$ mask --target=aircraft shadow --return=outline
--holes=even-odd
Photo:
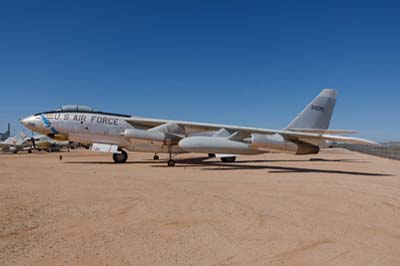
[[[257,169],[260,170],[271,170],[268,172],[277,174],[282,173],[322,173],[341,174],[350,175],[373,176],[393,176],[390,174],[386,174],[366,172],[335,170],[312,168],[283,166],[263,165],[245,165],[241,163],[268,163],[291,162],[308,162],[312,161],[333,162],[341,162],[352,163],[359,162],[366,163],[366,161],[362,161],[349,159],[334,159],[336,160],[324,159],[296,160],[246,160],[233,163],[224,163],[216,161],[208,161],[209,157],[194,157],[186,159],[176,159],[176,168],[183,167],[181,168],[194,167],[201,168],[206,171],[247,170]],[[132,161],[127,162],[124,164],[147,164],[153,167],[169,168],[166,164],[166,160],[156,160],[148,159],[150,160]],[[111,161],[107,162],[103,161],[67,161],[66,164],[92,164],[117,165]]]
[[[247,160],[241,160],[236,163],[266,163],[289,162],[309,162],[313,161],[318,162],[333,162],[366,163],[367,161],[356,160],[352,159],[335,159],[333,160],[329,159],[315,158],[304,160]],[[217,161],[212,161],[204,162],[214,158],[204,157],[192,157],[185,159],[175,159],[177,164],[193,164],[193,166],[206,163],[205,165],[216,164],[222,164]],[[135,161],[128,161],[124,164],[165,164],[167,160],[165,159],[156,160],[150,159],[145,160]],[[116,164],[112,161],[68,161],[64,163],[71,164]],[[229,165],[224,163],[223,165]]]
[[[280,159],[274,160],[241,160],[237,162],[240,163],[263,163],[290,162],[337,162],[356,163],[367,163],[367,161],[358,160],[354,159],[332,159],[314,158],[310,158],[312,159],[302,160],[284,160]]]
[[[263,169],[267,169],[271,170],[270,173],[321,173],[342,174],[351,175],[372,176],[393,176],[390,174],[386,174],[367,172],[350,171],[338,170],[320,169],[314,168],[292,167],[279,166],[265,165],[242,165],[228,164],[230,165],[224,164],[218,164],[217,167],[204,169],[212,171],[229,170],[234,170]]]
[[[224,163],[212,161],[210,162],[203,162],[210,158],[206,157],[200,157],[198,158],[192,158],[185,160],[176,160],[177,165],[174,167],[202,167],[202,170],[211,171],[241,170],[247,170],[256,169],[260,170],[269,169],[271,173],[319,173],[344,174],[349,175],[376,176],[393,176],[390,174],[386,174],[366,172],[350,171],[339,170],[319,169],[315,168],[293,167],[284,166],[262,165],[244,165],[241,163],[258,163],[263,162],[267,163],[286,162],[308,162],[312,161],[335,162],[359,162],[366,163],[366,161],[362,161],[349,159],[339,159],[331,160],[327,159],[309,160],[251,160],[241,161],[234,163]],[[167,167],[169,166],[163,165],[154,165],[151,167]]]
[[[70,164],[96,164],[113,165],[117,165],[136,164],[166,164],[166,161],[160,160],[158,161],[151,160],[147,161],[128,161],[125,163],[117,164],[112,161],[67,161],[63,163]]]
[[[130,164],[150,164],[154,165],[154,164],[158,165],[159,164],[166,165],[167,160],[163,159],[158,160],[148,159],[147,160],[133,161],[128,161],[125,163],[119,165]],[[208,157],[194,157],[196,158],[181,159],[175,160],[177,164],[199,164],[210,158]],[[67,161],[64,163],[71,164],[108,164],[117,165],[112,161]]]

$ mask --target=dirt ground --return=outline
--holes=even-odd
[[[0,265],[97,265],[262,265],[305,265],[309,266],[350,265],[400,265],[400,162],[370,156],[339,149],[322,151],[319,155],[301,156],[281,154],[268,154],[257,156],[241,156],[237,163],[222,163],[214,159],[206,160],[200,155],[179,156],[176,168],[166,167],[164,154],[159,161],[152,161],[152,154],[131,153],[128,164],[112,164],[111,154],[98,154],[85,151],[7,155],[0,155]]]

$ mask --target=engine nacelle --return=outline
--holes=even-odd
[[[136,129],[126,129],[124,133],[124,136],[128,138],[131,138],[141,140],[148,140],[162,142],[166,139],[166,134],[162,132],[156,131],[152,131]]]
[[[127,138],[131,138],[135,140],[139,140],[152,141],[160,142],[166,144],[176,144],[179,140],[179,138],[171,134],[159,131],[153,131],[137,129],[126,129],[123,135]]]
[[[270,135],[256,134],[252,134],[252,136],[250,139],[251,147],[255,148],[262,151],[275,151],[293,153],[300,155],[311,154],[315,154],[319,152],[319,147],[306,143],[298,141],[298,142],[291,141],[284,138],[278,134]]]
[[[298,145],[298,149],[296,153],[296,154],[301,155],[314,154],[318,154],[320,150],[321,149],[317,146],[310,144],[302,142],[298,142],[297,145]]]

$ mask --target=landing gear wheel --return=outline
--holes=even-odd
[[[159,157],[156,153],[153,158],[155,160],[159,160]]]
[[[235,162],[236,158],[235,156],[230,156],[232,157],[221,157],[221,161],[224,162]]]
[[[168,145],[169,160],[168,160],[167,164],[169,167],[173,167],[175,166],[175,162],[172,158],[172,146],[170,145]]]
[[[32,151],[30,148],[28,151],[29,154],[33,152]]]
[[[121,149],[120,153],[114,153],[113,155],[113,159],[115,163],[125,163],[127,161],[128,155],[126,151],[122,150]]]

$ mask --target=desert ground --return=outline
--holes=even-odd
[[[192,154],[177,156],[177,167],[167,167],[164,154],[159,161],[152,161],[152,154],[140,153],[129,153],[129,162],[125,164],[112,164],[111,154],[100,154],[87,151],[75,151],[60,153],[0,154],[0,266],[14,265],[186,265],[271,265],[275,266],[292,265],[322,266],[339,265],[373,265],[377,266],[400,265],[400,162],[338,149],[329,149],[317,155],[301,156],[282,154],[268,154],[256,156],[241,156],[236,163],[222,163],[215,159],[205,159],[204,155]]]

